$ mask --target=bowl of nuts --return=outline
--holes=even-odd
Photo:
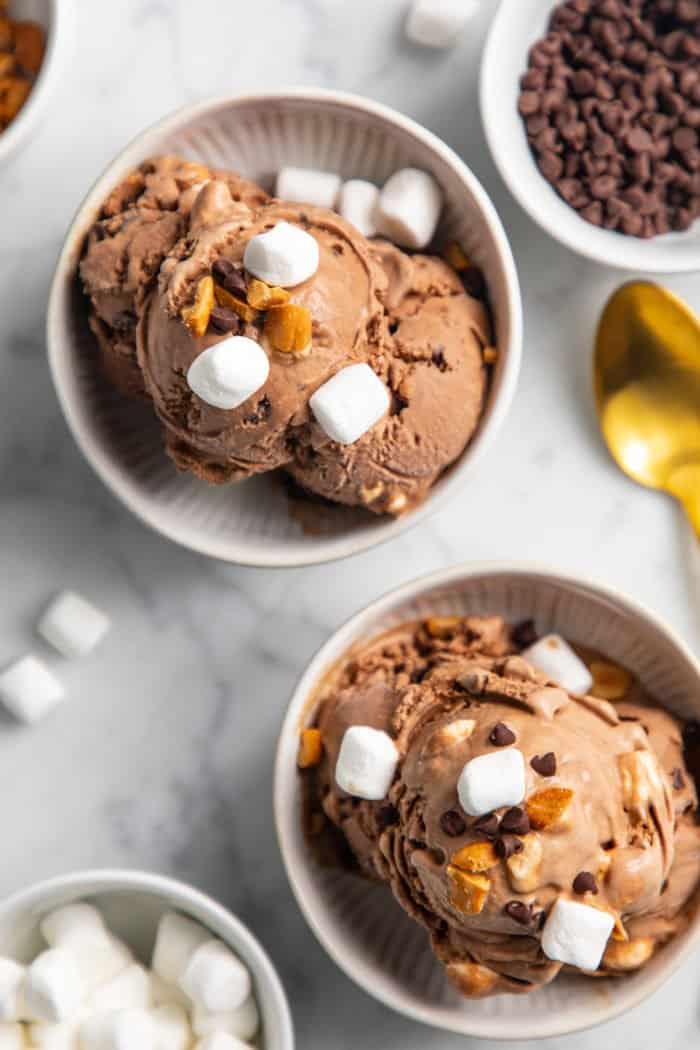
[[[72,20],[72,0],[0,0],[0,164],[29,139],[47,106],[69,46]]]
[[[480,94],[484,129],[495,161],[507,186],[531,218],[570,249],[607,266],[657,273],[690,272],[700,268],[700,4],[692,0],[521,0],[516,4],[502,3],[493,21],[482,61]]]

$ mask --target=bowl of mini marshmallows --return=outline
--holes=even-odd
[[[244,926],[221,906],[187,885],[159,876],[127,871],[95,871],[54,878],[11,897],[0,906],[0,1045],[6,1050],[34,1047],[48,1050],[238,1050],[293,1050],[294,1039],[290,1013],[282,987],[268,956]]]
[[[658,273],[685,272],[700,269],[700,4],[693,0],[520,0],[502,3],[492,25],[481,67],[481,109],[486,136],[496,163],[512,193],[534,221],[574,251],[606,265]]]

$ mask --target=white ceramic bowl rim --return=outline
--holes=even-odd
[[[157,897],[168,896],[181,901],[184,910],[188,901],[202,916],[210,916],[221,929],[233,931],[232,941],[244,946],[246,961],[252,964],[254,978],[263,980],[265,988],[265,1000],[270,1003],[276,1015],[282,1046],[294,1047],[294,1036],[291,1015],[285,992],[273,963],[259,942],[248,928],[226,908],[201,891],[181,881],[154,873],[125,869],[90,869],[83,871],[52,877],[16,892],[0,902],[0,918],[20,910],[33,908],[49,898],[61,895],[91,896],[98,893],[131,891],[147,893]],[[261,1000],[261,1014],[264,1008]]]
[[[648,607],[602,582],[563,572],[539,563],[468,562],[419,577],[396,588],[372,602],[349,618],[316,652],[296,685],[280,733],[275,764],[273,793],[276,831],[287,876],[301,911],[319,942],[340,969],[366,992],[382,1003],[417,1021],[461,1034],[492,1040],[519,1040],[523,1036],[497,1031],[497,1022],[479,1021],[468,1029],[461,1023],[457,1023],[451,1010],[443,1007],[425,1008],[375,972],[368,982],[361,972],[362,966],[352,955],[338,948],[317,917],[315,904],[309,904],[305,896],[308,888],[306,875],[295,870],[291,863],[294,831],[283,817],[290,775],[285,743],[292,733],[296,738],[306,704],[323,676],[357,637],[357,623],[376,620],[411,597],[436,588],[444,590],[464,579],[482,576],[513,576],[544,580],[588,591],[634,617],[646,620],[692,668],[700,681],[700,662],[677,634]],[[610,1005],[587,1023],[572,1023],[562,1016],[542,1017],[535,1032],[528,1031],[528,1038],[546,1038],[571,1034],[609,1021],[645,1001],[679,968],[700,943],[700,909],[694,917],[690,934],[680,948],[670,956],[662,970],[644,987],[622,1001]]]
[[[77,211],[59,257],[50,292],[47,321],[47,336],[51,374],[62,410],[78,446],[103,482],[114,491],[130,510],[157,531],[181,545],[217,559],[257,567],[296,567],[327,562],[347,557],[387,541],[418,524],[447,503],[463,483],[465,468],[470,469],[491,445],[508,412],[515,392],[522,354],[522,306],[516,266],[506,235],[495,209],[481,183],[456,153],[436,136],[411,119],[386,106],[357,95],[324,89],[293,88],[281,91],[266,91],[207,100],[179,109],[136,136],[101,175]],[[63,375],[63,354],[60,337],[52,335],[61,325],[63,287],[76,262],[74,231],[77,221],[93,214],[115,181],[142,159],[141,140],[157,132],[161,138],[206,112],[232,105],[295,100],[359,110],[391,123],[403,133],[422,142],[458,173],[475,199],[493,236],[507,291],[510,332],[508,351],[499,380],[498,396],[491,399],[487,418],[483,419],[461,459],[440,479],[425,502],[404,517],[389,521],[382,519],[363,532],[325,540],[321,537],[313,549],[306,549],[303,555],[281,557],[274,550],[268,557],[261,551],[255,558],[232,553],[232,540],[203,538],[182,527],[174,514],[166,523],[130,482],[128,475],[116,469],[111,457],[90,428],[76,384]]]

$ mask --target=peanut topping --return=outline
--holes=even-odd
[[[615,701],[623,699],[630,687],[632,679],[630,674],[624,668],[612,663],[601,661],[595,661],[590,666],[590,670],[593,680],[592,694],[596,697],[610,701]]]
[[[258,279],[252,279],[247,290],[247,300],[249,305],[256,309],[262,310],[266,310],[274,306],[279,306],[288,302],[290,297],[289,292],[281,287],[273,287]]]
[[[222,287],[218,283],[215,287],[215,296],[218,306],[224,308],[233,310],[245,323],[252,323],[258,316],[258,311],[253,308],[246,302],[238,298]]]
[[[273,348],[280,352],[298,354],[302,353],[310,347],[312,332],[312,319],[310,311],[302,305],[290,303],[284,305],[271,308],[266,315],[265,324],[265,332]]]
[[[298,768],[305,769],[318,765],[321,760],[323,750],[320,731],[315,728],[308,728],[301,731],[298,759]]]
[[[447,875],[450,882],[450,901],[455,909],[466,914],[478,914],[483,910],[491,885],[491,881],[486,875],[468,873],[448,864]]]
[[[495,866],[499,862],[493,844],[488,841],[479,841],[470,843],[459,850],[451,856],[451,865],[462,871],[473,873],[480,873],[486,871]]]
[[[194,302],[192,306],[182,311],[182,319],[194,336],[202,336],[206,333],[212,308],[214,304],[214,283],[211,276],[204,276],[198,283]]]
[[[459,627],[462,621],[460,617],[454,616],[447,616],[443,617],[432,617],[425,622],[425,628],[431,637],[442,639],[447,639],[451,637]]]
[[[429,738],[423,749],[421,757],[429,759],[446,752],[468,739],[472,734],[476,725],[475,721],[471,719],[458,719],[435,730]]]
[[[519,893],[530,893],[538,887],[543,854],[543,849],[539,837],[535,834],[528,834],[519,840],[522,844],[522,850],[511,855],[506,862],[510,882],[514,890]]]
[[[6,14],[6,3],[0,1],[0,132],[14,119],[29,95],[34,79],[39,71],[44,55],[45,38],[43,29],[38,23],[27,21],[13,22]]]
[[[492,364],[496,363],[499,357],[499,352],[497,348],[492,346],[488,346],[483,349],[483,360],[485,364]]]
[[[551,787],[535,793],[526,802],[526,810],[531,826],[537,830],[541,830],[551,827],[561,818],[568,808],[574,796],[574,792],[567,788]]]
[[[24,71],[35,77],[38,72],[43,60],[45,47],[43,30],[37,23],[30,21],[15,22],[13,29],[14,49],[16,59]]]
[[[458,242],[454,241],[449,243],[444,250],[444,256],[445,260],[455,271],[460,272],[466,270],[471,266],[471,262]]]
[[[0,124],[7,124],[14,119],[26,100],[31,89],[31,81],[15,76],[0,77]]]
[[[625,971],[634,970],[645,964],[654,952],[654,939],[650,937],[634,938],[626,942],[615,940],[614,932],[603,957],[603,966],[607,969]]]
[[[498,976],[496,972],[480,964],[468,961],[450,962],[446,967],[446,974],[451,983],[465,996],[478,997],[489,995],[498,981]]]

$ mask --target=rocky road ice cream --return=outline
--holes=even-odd
[[[468,996],[531,991],[553,980],[563,968],[593,975],[623,975],[645,964],[657,948],[684,927],[700,871],[700,832],[695,785],[685,765],[683,727],[674,717],[654,705],[626,671],[590,653],[579,653],[593,671],[593,695],[572,695],[540,673],[518,654],[534,639],[498,618],[466,617],[410,623],[355,649],[322,685],[314,725],[303,732],[300,764],[306,779],[310,842],[332,860],[388,885],[403,908],[428,931],[434,951],[459,991]],[[380,799],[376,788],[388,784]]]

